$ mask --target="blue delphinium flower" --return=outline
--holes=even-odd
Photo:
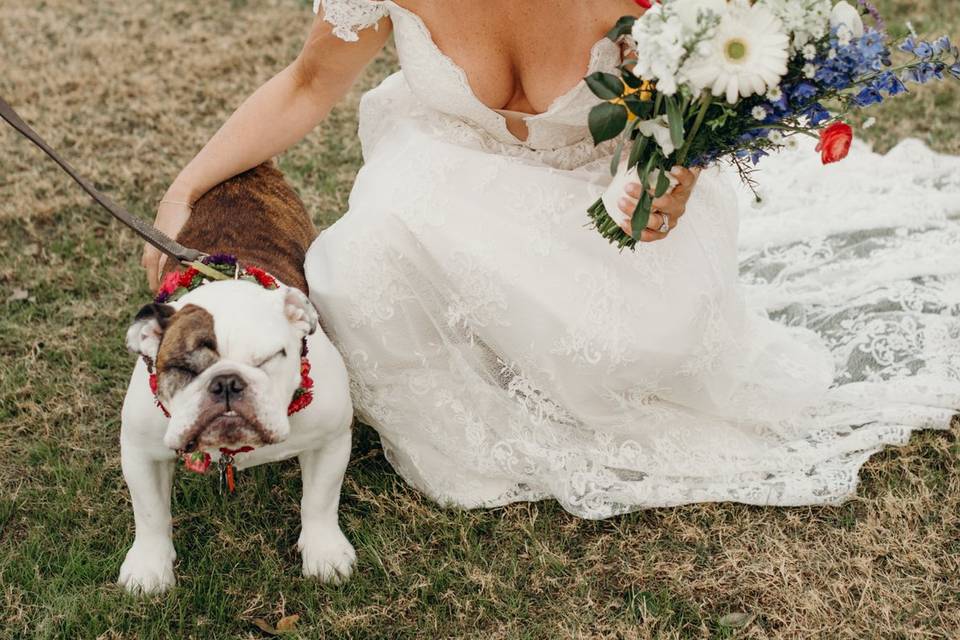
[[[959,62],[949,67],[949,72],[956,78],[960,81],[960,62]]]
[[[855,44],[866,62],[873,66],[878,63],[887,49],[883,36],[876,31],[870,30],[865,33]]]
[[[920,84],[924,84],[935,79],[939,80],[943,79],[946,68],[946,64],[941,62],[922,62],[916,66],[905,70],[903,79],[909,81]]]
[[[934,50],[933,46],[929,43],[922,41],[917,44],[913,53],[918,57],[922,59],[926,59],[931,58],[934,54]]]
[[[882,95],[875,85],[871,84],[863,88],[854,98],[854,103],[860,107],[867,107],[876,104],[882,103],[884,99]]]
[[[832,117],[830,113],[822,104],[815,102],[806,109],[803,114],[806,116],[811,126],[818,126]]]
[[[934,54],[937,55],[944,52],[948,52],[952,50],[952,45],[950,39],[946,36],[942,36],[932,43],[932,46]]]
[[[802,82],[791,89],[790,99],[793,104],[800,105],[804,104],[817,95],[817,89],[815,85],[807,82]]]
[[[890,65],[890,53],[886,43],[886,35],[873,29],[868,29],[861,37],[852,41],[847,46],[841,46],[835,32],[831,37],[830,55],[826,57],[821,56],[816,62],[818,68],[815,77],[816,82],[823,87],[833,90],[847,89],[856,83],[859,78],[872,72],[879,72]]]
[[[890,71],[886,71],[880,74],[874,84],[875,89],[886,92],[890,96],[896,96],[901,94],[907,92],[907,88],[896,74]]]

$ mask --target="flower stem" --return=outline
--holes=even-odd
[[[677,162],[680,166],[684,166],[691,146],[703,122],[712,103],[713,99],[712,93],[706,90],[701,93],[701,105],[693,126],[688,134],[685,142],[677,157]]]

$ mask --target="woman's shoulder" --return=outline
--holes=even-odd
[[[334,27],[334,34],[343,40],[352,42],[358,39],[358,32],[371,27],[376,28],[380,20],[389,15],[389,3],[383,0],[314,0],[313,12],[318,13],[322,11],[323,19]]]

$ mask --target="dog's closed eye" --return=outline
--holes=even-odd
[[[192,368],[188,366],[180,365],[173,365],[168,367],[168,370],[175,371],[184,375],[188,376],[192,378],[197,376],[199,373]]]
[[[279,358],[286,358],[287,352],[285,348],[278,351],[272,355],[264,359],[254,366],[261,368],[273,361]]]

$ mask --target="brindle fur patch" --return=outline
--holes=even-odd
[[[189,218],[176,238],[180,243],[211,255],[224,253],[236,256],[243,265],[256,266],[268,271],[283,283],[307,293],[307,286],[303,268],[306,252],[318,233],[296,192],[272,162],[268,161],[217,185],[197,201]],[[178,267],[176,261],[168,260],[164,271],[168,272]]]
[[[188,304],[169,318],[160,346],[157,359],[158,389],[160,397],[170,398],[203,371],[217,362],[219,357],[214,329],[214,319],[210,313],[198,306]]]

